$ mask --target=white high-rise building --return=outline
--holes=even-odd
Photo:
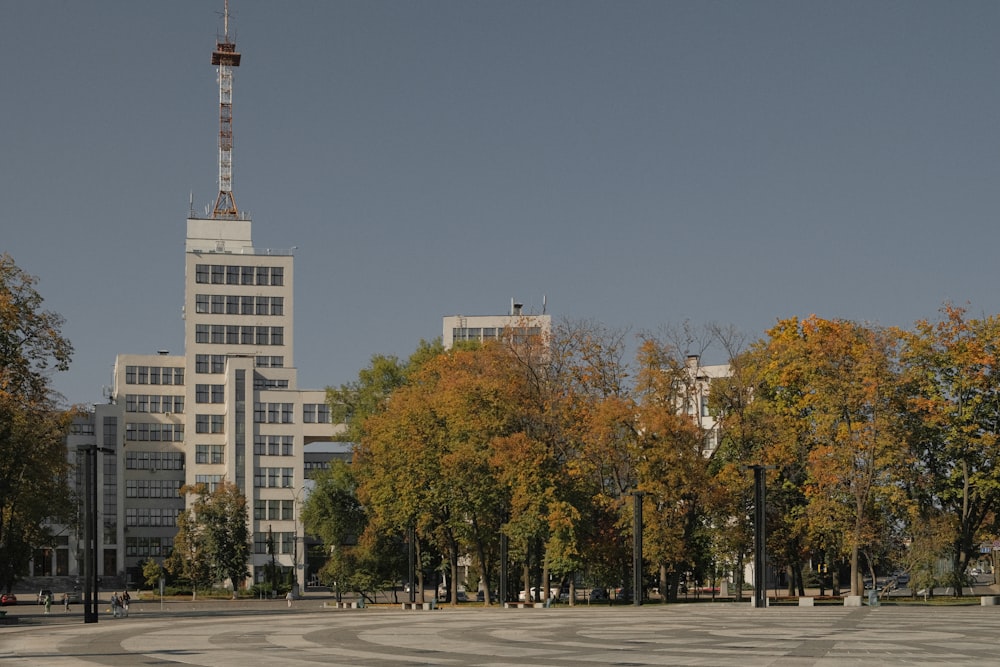
[[[104,537],[104,575],[123,574],[132,582],[141,581],[141,564],[149,558],[161,561],[171,551],[177,516],[186,502],[177,492],[184,485],[206,484],[210,490],[223,481],[237,484],[247,498],[253,540],[250,570],[254,582],[264,581],[265,567],[273,561],[285,570],[294,569],[297,585],[304,586],[307,575],[300,511],[306,495],[304,447],[308,442],[330,440],[334,432],[324,390],[298,390],[294,354],[294,251],[254,248],[249,217],[236,209],[232,188],[232,68],[239,65],[240,55],[228,39],[228,14],[225,36],[213,54],[220,84],[219,195],[214,211],[204,218],[189,214],[185,244],[184,345],[183,354],[118,355],[111,401],[123,411],[122,443],[117,456],[118,534]]]

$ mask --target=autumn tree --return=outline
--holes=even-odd
[[[47,526],[50,522],[68,523],[72,520],[73,504],[70,491],[69,472],[64,440],[72,414],[61,410],[58,405],[59,397],[51,387],[51,373],[68,369],[73,350],[71,344],[59,333],[64,321],[59,315],[43,309],[43,299],[36,289],[37,279],[21,270],[10,255],[0,256],[0,587],[6,592],[27,573],[33,547],[54,546],[54,539]]]
[[[364,509],[357,497],[353,471],[347,463],[340,461],[332,461],[329,469],[317,472],[313,477],[315,486],[304,504],[302,512],[302,522],[307,533],[319,537],[329,558],[320,571],[320,577],[328,584],[339,588],[350,586],[358,563],[357,550],[358,540],[365,527],[367,519]]]
[[[958,595],[964,582],[963,577],[989,519],[997,514],[1000,504],[1000,344],[1000,318],[993,316],[970,320],[963,308],[945,305],[939,322],[918,321],[913,332],[902,332],[903,348],[901,356],[905,367],[911,449],[915,463],[914,492],[924,509],[919,521],[932,521],[937,507],[947,516],[952,530],[949,549],[952,562],[951,583]]]
[[[766,401],[782,420],[781,438],[770,445],[770,461],[783,469],[781,476],[789,481],[782,491],[803,494],[808,506],[784,517],[787,534],[785,544],[794,547],[802,559],[809,541],[822,540],[828,548],[845,555],[851,566],[851,594],[860,594],[861,555],[867,555],[870,568],[897,528],[905,501],[900,489],[901,471],[908,464],[899,429],[898,372],[894,361],[893,336],[885,330],[842,320],[826,320],[813,316],[801,321],[795,318],[779,322],[768,334],[766,349],[766,378],[754,400]],[[786,558],[793,562],[797,552],[785,552]]]

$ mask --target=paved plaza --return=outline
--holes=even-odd
[[[988,665],[1000,663],[1000,606],[846,608],[841,606],[751,608],[746,604],[714,603],[608,607],[588,607],[508,610],[470,606],[423,611],[403,611],[397,608],[333,609],[306,598],[287,608],[285,601],[170,603],[134,603],[129,618],[114,619],[103,611],[98,624],[83,624],[80,605],[69,614],[56,606],[48,616],[32,604],[7,609],[20,617],[17,625],[0,626],[0,667],[47,665],[55,667],[158,665],[194,665],[207,667],[361,665],[392,667],[422,665],[498,667],[568,667],[574,665],[737,665],[741,667],[797,665]]]

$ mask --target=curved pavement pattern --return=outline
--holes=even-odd
[[[25,617],[22,625],[0,627],[0,667],[47,665],[58,667],[148,665],[247,666],[357,666],[466,665],[482,667],[696,665],[787,666],[996,664],[1000,656],[1000,607],[882,607],[877,609],[833,607],[752,609],[744,605],[710,604],[606,608],[591,607],[511,610],[474,608],[408,612],[393,609],[335,610],[302,605],[290,610],[281,606],[264,610],[176,613],[143,612],[121,620],[103,616],[97,625],[55,615]]]

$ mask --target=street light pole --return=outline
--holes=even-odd
[[[633,499],[633,606],[642,606],[642,562],[643,534],[642,499],[645,493],[637,490],[631,492]]]
[[[98,623],[98,577],[97,558],[98,530],[98,486],[97,453],[115,453],[114,449],[92,445],[85,445],[76,448],[86,454],[84,470],[84,515],[84,623]]]
[[[766,607],[766,553],[765,549],[766,527],[766,511],[765,501],[766,479],[765,471],[775,466],[758,465],[744,466],[754,471],[754,493],[755,497],[754,526],[754,608],[761,608]]]

